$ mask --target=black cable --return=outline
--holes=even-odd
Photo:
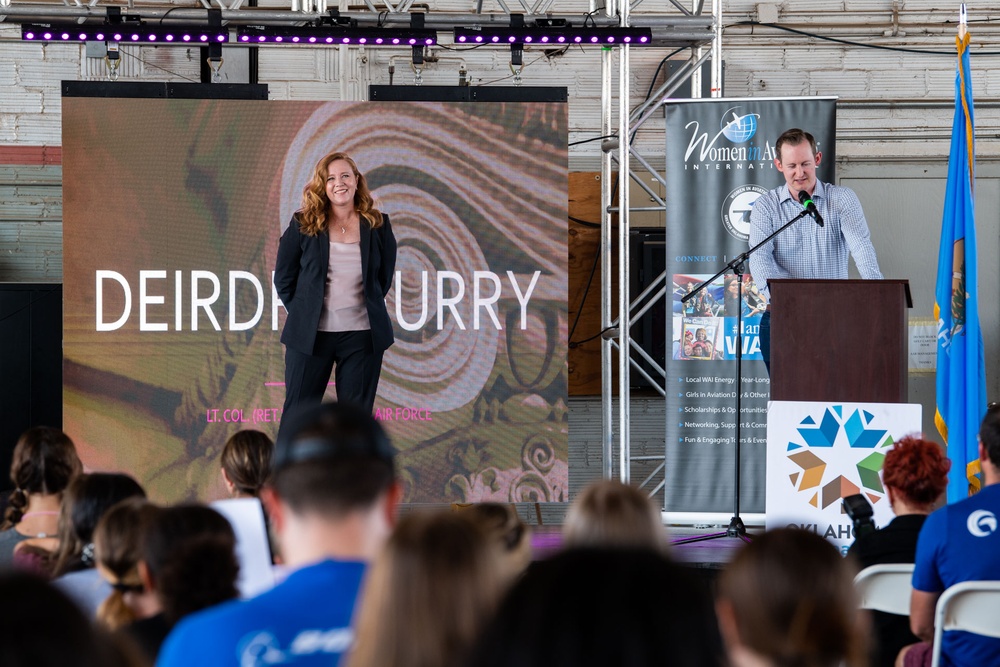
[[[489,81],[483,83],[475,84],[478,86],[484,86],[488,85],[509,79],[514,77],[517,75],[512,73],[510,75]],[[534,60],[522,66],[520,71],[523,72],[523,70],[537,62],[546,56],[543,54]]]
[[[460,48],[439,43],[434,46],[447,50],[459,52],[465,51],[469,51],[479,49],[485,46],[491,46],[491,44],[484,43],[473,46]]]
[[[736,22],[724,27],[730,27],[743,25],[767,27],[807,37],[855,47],[906,53],[912,53],[926,55],[939,55],[956,57],[956,50],[946,51],[915,49],[903,47],[892,47],[874,44],[869,44],[811,33],[782,25],[748,20]],[[976,51],[974,55],[1000,55],[1000,52],[986,51]]]
[[[568,143],[568,146],[573,146],[606,139],[615,138],[618,136],[613,134],[611,135],[606,135],[583,140]]]
[[[176,6],[169,9],[160,17],[159,22],[162,25],[163,20],[173,11],[177,9],[181,9],[183,7],[178,6]]]
[[[613,330],[616,326],[609,326],[597,334],[588,338],[582,340],[569,343],[568,347],[572,349],[579,346],[591,341],[601,336],[608,331]]]
[[[567,218],[572,221],[585,226],[593,228],[601,228],[601,223],[597,223],[580,219],[573,216],[568,215]]]

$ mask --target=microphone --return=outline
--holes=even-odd
[[[798,197],[799,201],[803,206],[815,219],[818,225],[822,227],[824,226],[824,222],[815,204],[808,193],[804,191],[800,191]]]

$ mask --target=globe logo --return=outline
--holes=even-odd
[[[722,134],[729,140],[734,143],[743,143],[748,141],[755,135],[757,128],[757,120],[760,115],[751,113],[743,115],[738,114],[741,107],[732,107],[723,114],[720,125]]]

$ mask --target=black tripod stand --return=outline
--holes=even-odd
[[[751,539],[740,516],[741,478],[741,433],[742,411],[741,403],[742,385],[742,358],[743,354],[742,335],[742,308],[743,302],[742,287],[745,261],[762,246],[800,219],[810,214],[808,208],[789,221],[755,246],[737,256],[711,277],[704,281],[681,299],[682,303],[686,303],[719,277],[731,270],[736,276],[738,287],[736,349],[735,451],[734,472],[734,508],[733,515],[726,531],[674,540],[673,544],[683,544],[727,537],[737,538],[749,542]]]

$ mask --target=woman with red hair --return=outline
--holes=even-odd
[[[889,563],[914,563],[917,540],[924,521],[946,488],[950,463],[937,443],[914,437],[906,437],[897,442],[894,448],[887,453],[883,466],[883,484],[895,518],[882,529],[857,538],[848,551],[848,555],[856,558],[860,567]],[[876,654],[872,658],[874,666],[893,665],[901,647],[920,641],[910,631],[909,618],[875,611],[873,615]]]

